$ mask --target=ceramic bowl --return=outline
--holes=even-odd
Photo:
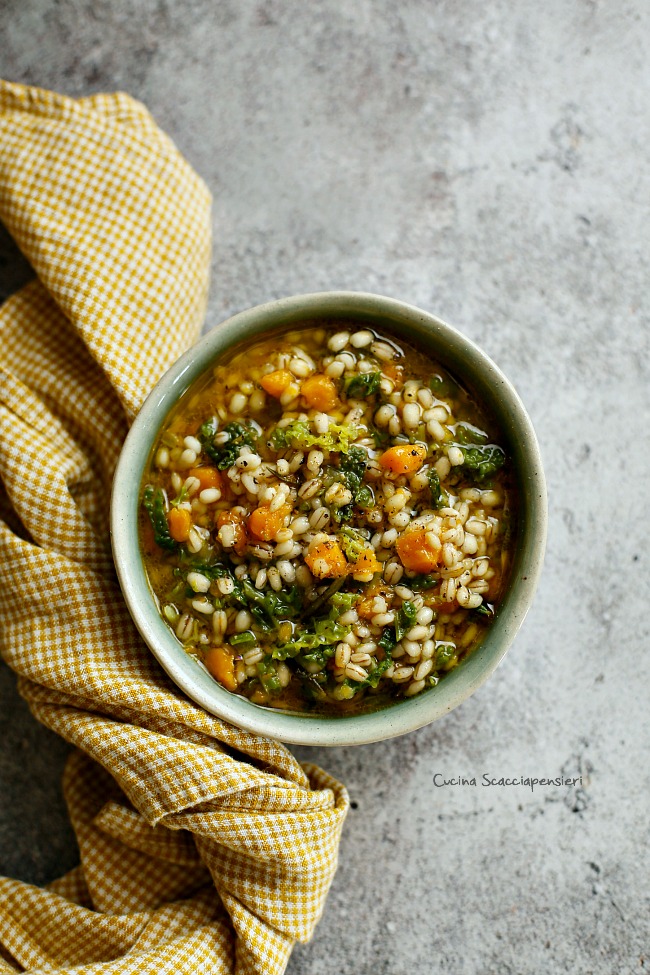
[[[495,364],[463,334],[425,311],[383,296],[354,292],[334,292],[296,296],[278,300],[242,312],[217,325],[171,367],[145,401],[128,434],[115,474],[111,512],[111,527],[114,558],[123,594],[139,632],[169,676],[191,699],[210,712],[240,728],[287,742],[311,745],[348,745],[369,743],[410,732],[440,718],[467,699],[491,675],[508,650],[530,606],[542,567],[547,521],[545,482],[539,450],[532,425],[517,393]],[[501,427],[503,444],[513,463],[519,507],[515,554],[509,584],[491,627],[480,645],[433,689],[370,714],[326,717],[283,712],[255,705],[246,698],[226,691],[185,651],[159,615],[144,570],[139,548],[137,526],[140,483],[162,425],[181,396],[229,347],[273,329],[309,322],[328,322],[342,318],[392,334],[420,347],[464,384]]]

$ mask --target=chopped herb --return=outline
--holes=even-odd
[[[301,594],[298,586],[292,586],[290,590],[278,593],[273,590],[259,590],[254,587],[249,580],[245,579],[240,583],[241,591],[237,593],[237,600],[245,605],[263,630],[268,631],[276,628],[281,621],[295,618],[301,609]]]
[[[384,627],[382,634],[378,641],[378,647],[382,648],[386,654],[390,654],[395,646],[397,642],[394,629],[391,627]]]
[[[281,428],[276,427],[271,435],[270,442],[275,449],[283,449],[290,447],[304,449],[317,446],[330,450],[346,453],[350,448],[350,444],[355,440],[358,434],[357,428],[350,424],[340,424],[330,423],[328,431],[322,434],[312,434],[308,421],[296,420],[286,426]]]
[[[465,471],[470,473],[475,481],[482,481],[494,474],[502,467],[505,461],[505,453],[499,446],[491,444],[484,445],[461,446],[464,456],[462,467]]]
[[[335,646],[331,645],[325,645],[309,652],[298,657],[298,663],[303,666],[308,666],[312,667],[317,666],[322,669],[327,665],[327,661],[335,654]]]
[[[352,494],[352,499],[349,504],[334,510],[334,517],[338,522],[350,520],[354,513],[354,506],[362,487],[362,481],[367,467],[368,459],[367,451],[358,446],[352,446],[347,454],[341,458],[338,470],[340,477],[347,488]]]
[[[348,504],[334,509],[333,516],[335,521],[340,524],[352,520],[354,513],[354,506],[352,502]]]
[[[275,646],[271,655],[276,659],[284,660],[289,657],[296,657],[304,651],[311,652],[323,647],[332,646],[341,641],[350,632],[351,628],[343,626],[329,619],[315,621],[313,629],[303,631],[300,635],[285,643]]]
[[[317,702],[327,701],[327,696],[321,685],[327,684],[327,675],[325,672],[309,673],[297,668],[296,673],[301,683],[301,687],[307,699],[307,703],[308,707]]]
[[[383,449],[391,442],[391,436],[387,430],[381,430],[377,428],[373,428],[370,433],[375,443],[375,449]]]
[[[368,686],[375,688],[378,686],[380,680],[391,665],[393,661],[391,655],[387,654],[384,660],[380,661],[374,669],[370,673],[367,679],[364,683]]]
[[[236,633],[229,637],[229,643],[233,646],[246,646],[255,644],[257,642],[257,638],[252,630],[248,630]]]
[[[198,437],[206,453],[213,461],[219,470],[225,470],[234,465],[242,446],[247,446],[255,451],[257,442],[257,434],[254,426],[249,422],[241,423],[237,421],[230,422],[223,428],[223,432],[228,434],[229,439],[223,444],[215,445],[214,440],[217,430],[217,424],[215,419],[209,419],[199,428]]]
[[[178,495],[178,496],[170,501],[170,506],[177,507],[181,504],[186,500],[188,493],[188,489],[187,484],[188,483],[184,482]]]
[[[366,471],[368,460],[367,452],[361,447],[357,446],[352,446],[346,456],[342,458],[340,463],[339,468],[343,473],[348,487],[352,490],[357,490]]]
[[[302,613],[301,618],[303,621],[308,618],[313,616],[316,612],[321,610],[334,596],[343,585],[345,581],[345,577],[339,577],[331,582],[323,593],[310,604]]]
[[[435,374],[429,381],[429,387],[437,397],[457,398],[459,392],[459,388],[456,382],[450,377],[444,377],[439,374]]]
[[[384,659],[378,662],[376,667],[372,670],[364,681],[353,681],[347,678],[344,682],[355,694],[363,688],[371,687],[376,689],[384,674],[393,663],[392,656],[392,650],[395,645],[392,628],[386,627],[383,632],[378,644],[384,651],[385,655]]]
[[[347,593],[334,592],[331,598],[331,608],[328,616],[310,622],[310,629],[303,629],[299,635],[294,635],[291,640],[276,646],[271,653],[275,659],[284,659],[297,656],[305,651],[309,653],[322,650],[329,656],[333,655],[335,644],[344,639],[351,631],[351,626],[342,625],[338,621],[339,617],[349,610],[360,597],[355,593]],[[332,654],[327,650],[332,647]]]
[[[281,691],[282,685],[277,674],[276,668],[271,658],[267,657],[257,663],[257,670],[260,681],[267,692],[272,694]]]
[[[489,439],[488,435],[477,427],[467,423],[459,423],[455,425],[454,434],[454,438],[457,444],[462,446],[467,445],[483,445],[487,444]]]
[[[456,424],[454,431],[454,441],[446,446],[456,446],[462,450],[464,457],[463,463],[458,469],[462,469],[475,481],[482,481],[494,474],[502,467],[505,461],[505,454],[501,447],[488,442],[488,435],[477,427],[466,422]]]
[[[170,535],[165,510],[165,498],[161,488],[155,488],[151,485],[146,485],[143,494],[142,503],[149,515],[154,532],[155,542],[161,547],[170,550],[176,549],[177,544]]]
[[[288,448],[289,444],[286,437],[285,428],[275,427],[270,436],[268,445],[278,452]]]
[[[436,648],[435,659],[436,669],[446,671],[452,669],[458,662],[457,652],[456,647],[452,644],[441,644]]]
[[[169,598],[173,600],[180,599],[185,593],[186,589],[186,585],[185,581],[181,579],[171,590],[169,594]]]
[[[434,588],[439,582],[439,577],[431,574],[419,574],[404,580],[408,587],[414,591],[420,591]]]
[[[254,587],[249,579],[240,580],[222,563],[209,563],[193,560],[190,562],[191,570],[200,572],[211,580],[227,578],[232,582],[233,588],[232,592],[222,598],[248,609],[260,627],[267,632],[276,628],[281,621],[296,619],[302,607],[302,595],[298,587],[294,585],[289,590],[278,593],[271,589],[259,590]]]
[[[364,510],[373,506],[375,499],[374,493],[370,485],[362,485],[357,494],[355,500],[356,505]]]
[[[381,372],[373,372],[356,375],[347,380],[345,386],[345,392],[349,398],[358,399],[364,399],[377,393],[380,386],[381,376]]]
[[[331,596],[331,602],[332,608],[330,612],[330,618],[336,619],[351,609],[359,599],[359,594],[351,592],[337,592]]]
[[[417,616],[417,610],[414,604],[409,601],[405,601],[402,605],[396,617],[395,624],[395,636],[396,642],[399,642],[410,628],[415,625]]]
[[[431,497],[433,507],[437,509],[448,505],[448,496],[442,489],[439,476],[435,469],[432,467],[428,470],[427,475]]]
[[[205,420],[199,428],[198,437],[202,444],[207,440],[212,440],[216,433],[219,427],[216,416],[211,416],[209,420]]]
[[[340,529],[339,539],[344,552],[348,560],[354,563],[357,562],[362,553],[368,549],[369,541],[369,533],[365,536],[361,531],[345,526]]]

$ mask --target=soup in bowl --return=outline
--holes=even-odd
[[[359,743],[402,733],[435,719],[466,697],[497,666],[527,609],[541,564],[545,519],[543,476],[532,427],[513,389],[490,361],[456,331],[420,311],[378,296],[346,293],[290,298],[240,314],[212,331],[161,380],[134,423],[118,467],[113,498],[113,535],[118,573],[135,622],[165,669],[195,701],[237,725],[285,740],[312,744]]]

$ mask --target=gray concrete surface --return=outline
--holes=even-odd
[[[4,76],[77,94],[122,88],[145,101],[214,191],[214,271],[208,324],[269,297],[337,287],[376,291],[420,305],[455,323],[484,347],[515,382],[538,429],[548,473],[551,523],[545,574],[532,612],[508,657],[489,683],[445,721],[399,740],[356,749],[299,750],[345,780],[356,802],[343,837],[340,867],[314,941],[293,953],[290,975],[531,974],[551,972],[610,975],[650,968],[649,858],[648,575],[648,332],[650,120],[647,71],[650,9],[645,2],[503,0],[284,2],[4,0],[0,68]],[[27,715],[6,669],[0,669],[0,871],[41,883],[75,862],[75,853],[58,788],[66,748]],[[434,787],[434,773],[449,777],[582,774],[582,788]],[[16,286],[26,271],[4,244],[0,250],[5,292]]]

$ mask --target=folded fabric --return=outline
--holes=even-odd
[[[80,849],[80,866],[45,889],[0,878],[0,972],[193,973],[199,972],[274,975],[284,971],[294,940],[308,940],[320,915],[336,866],[340,833],[348,806],[346,790],[317,767],[300,765],[283,745],[237,729],[204,712],[172,685],[136,632],[120,595],[110,553],[108,522],[112,474],[128,424],[156,380],[199,334],[206,304],[210,245],[210,199],[207,189],[141,105],[125,95],[102,95],[76,101],[41,90],[0,82],[0,216],[35,269],[37,277],[0,308],[0,649],[35,717],[77,747],[67,765],[63,788]]]

